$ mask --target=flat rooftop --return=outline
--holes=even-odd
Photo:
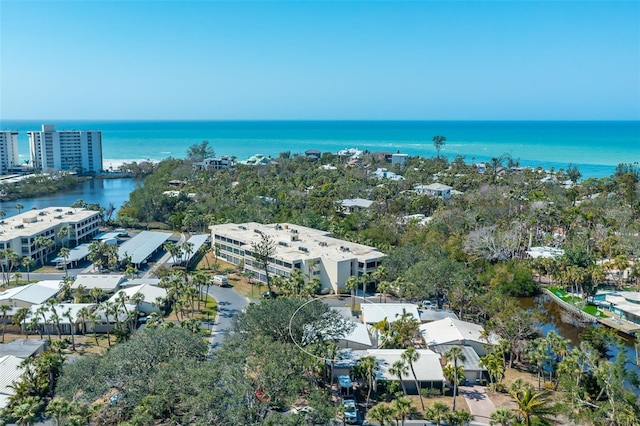
[[[99,212],[82,208],[58,207],[49,207],[47,208],[27,211],[0,221],[0,241],[6,241],[25,236],[35,235],[63,223],[75,223],[100,214]]]
[[[274,257],[287,261],[291,261],[303,259],[326,258],[334,260],[351,259],[355,257],[360,261],[374,260],[384,257],[384,253],[379,252],[376,248],[335,238],[333,238],[329,232],[287,223],[271,224],[264,225],[253,222],[241,224],[225,224],[209,226],[214,234],[241,241],[245,250],[250,250],[253,243],[260,243],[263,234],[269,236],[274,242],[276,246],[276,253]]]

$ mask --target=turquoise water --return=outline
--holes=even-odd
[[[21,158],[28,159],[28,145],[27,130],[38,130],[43,122],[54,124],[57,129],[90,129],[102,131],[104,167],[109,168],[109,160],[158,160],[170,157],[183,158],[189,146],[207,139],[218,155],[234,155],[240,160],[257,153],[274,156],[284,151],[299,153],[311,148],[332,152],[351,147],[373,151],[398,151],[412,155],[435,156],[432,140],[433,135],[445,135],[447,141],[442,153],[450,159],[462,154],[467,162],[486,161],[506,153],[519,160],[521,165],[564,168],[570,163],[578,165],[584,177],[602,177],[611,175],[617,164],[640,161],[640,121],[583,121],[577,122],[555,121],[129,121],[7,120],[0,123],[0,128],[18,130]]]

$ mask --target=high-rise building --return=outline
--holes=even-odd
[[[9,170],[19,165],[18,140],[18,131],[2,130],[0,132],[0,174],[7,174]]]
[[[75,171],[80,173],[95,172],[102,170],[102,143],[100,131],[80,130],[66,130],[56,131],[53,125],[42,124],[42,131],[28,131],[30,147],[31,161],[34,168],[43,171]]]

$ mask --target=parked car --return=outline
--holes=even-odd
[[[356,406],[354,399],[343,399],[344,416],[346,424],[356,424],[358,419],[358,414]]]
[[[266,292],[262,294],[262,297],[266,299],[273,299],[277,297],[278,295],[276,292],[272,291],[270,292]]]
[[[422,301],[421,302],[421,306],[425,309],[432,309],[436,306],[435,305],[432,301],[428,300],[424,300]]]

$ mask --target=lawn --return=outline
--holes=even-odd
[[[597,306],[588,304],[582,307],[583,300],[581,297],[572,295],[561,289],[557,287],[550,287],[547,289],[556,296],[563,301],[576,307],[580,309],[584,312],[592,316],[597,317],[607,317],[608,315],[601,310],[598,310]]]

